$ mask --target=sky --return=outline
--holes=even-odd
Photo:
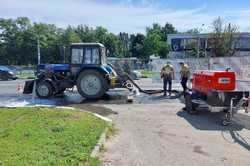
[[[35,22],[42,22],[54,24],[60,27],[64,28],[70,25],[76,25],[80,24],[92,26],[103,26],[113,33],[125,32],[132,33],[145,33],[145,28],[155,23],[163,25],[167,22],[171,23],[175,26],[177,30],[183,32],[193,28],[197,28],[204,32],[209,32],[211,29],[211,24],[213,20],[220,16],[226,22],[230,22],[237,25],[240,31],[245,32],[250,31],[250,0],[168,0],[0,0],[0,18],[14,18],[24,16],[29,18]]]

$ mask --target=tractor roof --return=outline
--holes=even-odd
[[[100,43],[72,43],[71,46],[95,46],[104,47],[104,45]]]

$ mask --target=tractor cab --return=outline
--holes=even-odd
[[[97,43],[72,43],[70,47],[71,58],[70,62],[71,66],[71,74],[76,76],[80,70],[82,70],[86,68],[97,68],[103,66],[107,66],[106,48],[105,48],[103,44]]]

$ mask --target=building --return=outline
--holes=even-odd
[[[210,34],[169,34],[168,37],[168,43],[171,47],[171,49],[169,57],[172,58],[186,58],[190,56],[192,51],[192,55],[196,54],[198,58],[201,54],[200,52],[202,49],[205,55],[202,56],[211,56],[209,51],[206,51],[210,49],[209,48],[208,39],[210,38]],[[240,33],[237,38],[237,40],[234,44],[234,48],[237,50],[235,54],[237,56],[250,56],[250,33]],[[197,51],[195,53],[194,51],[193,47],[195,47]]]

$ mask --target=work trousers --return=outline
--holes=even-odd
[[[183,90],[184,94],[186,92],[187,88],[187,84],[188,78],[186,77],[182,77],[181,79],[181,83]]]
[[[165,96],[168,90],[170,94],[171,93],[172,87],[172,77],[170,76],[164,76],[163,79],[163,86],[164,94]],[[168,85],[168,89],[167,87]]]

